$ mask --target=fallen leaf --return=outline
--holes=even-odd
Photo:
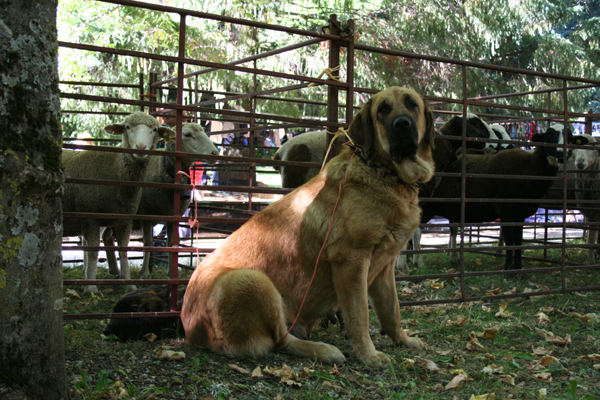
[[[594,370],[600,371],[600,364],[594,364],[593,367]]]
[[[446,390],[452,389],[458,387],[459,385],[466,377],[465,375],[459,374],[460,375],[456,375],[445,387]]]
[[[469,335],[470,339],[470,343],[474,346],[475,346],[483,350],[484,348],[484,346],[480,344],[480,343],[477,338],[475,332],[471,332]]]
[[[577,360],[586,360],[599,361],[600,359],[600,354],[591,354],[589,355],[582,356]]]
[[[553,350],[553,346],[551,349],[546,349],[542,347],[538,347],[536,348],[532,348],[532,354],[537,355],[542,355],[542,356],[551,354]]]
[[[482,369],[482,373],[485,374],[490,375],[490,376],[494,374],[501,374],[504,372],[502,366],[498,366],[494,364],[490,364],[492,365],[487,366]]]
[[[557,364],[561,365],[559,360],[556,358],[552,356],[545,356],[541,358],[540,363],[541,365],[546,366],[557,363]]]
[[[547,390],[546,388],[542,388],[538,390],[539,396],[539,400],[545,400],[547,396]]]
[[[339,376],[340,374],[339,370],[338,369],[336,364],[335,363],[333,367],[329,372],[330,375]]]
[[[80,296],[75,290],[71,289],[66,289],[65,295],[74,298],[81,298]]]
[[[481,395],[470,395],[472,396],[468,399],[471,400],[487,400],[488,398],[488,394],[485,394]]]
[[[492,354],[486,353],[484,356],[489,359],[496,359],[496,356]]]
[[[509,384],[513,386],[515,386],[515,383],[514,378],[510,375],[501,375],[500,374],[499,379],[500,382]]]
[[[415,363],[415,360],[411,359],[404,359],[403,361],[403,365],[408,369],[413,368]]]
[[[439,368],[433,361],[425,359],[420,357],[416,357],[415,360],[418,366],[427,370],[434,372],[439,371]]]
[[[538,323],[541,324],[546,324],[550,321],[549,316],[542,312],[538,312],[538,313],[534,315],[534,316],[538,318]]]
[[[567,334],[564,339],[560,337],[555,335],[551,332],[543,330],[538,328],[534,328],[535,331],[537,335],[543,338],[548,342],[555,344],[564,345],[569,345],[571,342],[571,338],[570,334]]]
[[[466,377],[468,376],[466,372],[462,369],[453,369],[449,371],[451,372],[450,373],[454,375],[459,375],[461,374],[465,376]]]
[[[597,314],[590,313],[583,315],[580,314],[575,312],[572,312],[568,314],[569,316],[578,318],[580,321],[585,322],[596,322],[600,321],[600,316],[599,318]]]
[[[185,359],[186,356],[184,352],[179,351],[175,351],[164,349],[160,349],[156,355],[156,359],[170,361],[174,361],[181,360]]]
[[[251,378],[262,378],[263,376],[260,366],[258,366],[252,371],[251,376]]]
[[[228,367],[232,370],[241,373],[245,375],[250,375],[250,372],[245,369],[234,364],[229,364]]]
[[[550,382],[552,381],[551,373],[545,372],[541,372],[533,374],[533,377],[539,379],[543,381]]]
[[[303,378],[306,378],[311,375],[314,371],[314,370],[307,367],[303,367],[300,372],[299,376]],[[334,363],[334,368],[337,368],[335,364]]]
[[[158,339],[158,336],[156,334],[152,333],[149,333],[143,336],[143,337],[147,339],[148,341],[152,343]]]
[[[508,304],[509,303],[505,302],[503,304],[499,306],[499,310],[495,315],[496,318],[507,318],[515,314],[513,313],[515,312],[510,312],[506,309]]]
[[[495,327],[491,328],[488,328],[484,330],[483,337],[486,339],[494,339],[494,338],[499,332],[499,328]]]

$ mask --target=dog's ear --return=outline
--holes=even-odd
[[[369,100],[362,108],[360,112],[354,117],[349,127],[348,132],[350,138],[359,144],[365,152],[369,151],[373,142],[373,137],[375,133],[370,110],[372,105],[372,100]]]
[[[431,149],[435,149],[435,138],[436,134],[435,129],[435,121],[433,113],[427,101],[424,101],[424,111],[426,122],[425,140],[429,143]]]

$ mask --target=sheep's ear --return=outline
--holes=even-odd
[[[167,141],[169,141],[176,137],[176,132],[169,127],[165,126],[160,126],[158,129],[159,134],[160,138],[164,139]]]
[[[109,125],[104,128],[107,133],[115,135],[121,135],[123,132],[124,128],[124,124],[111,124],[113,125]]]
[[[543,134],[537,133],[533,135],[531,139],[531,142],[545,142],[545,134]]]
[[[570,136],[567,143],[579,145],[584,145],[589,143],[589,139],[584,136],[578,136],[580,135],[576,136]]]
[[[362,108],[360,112],[355,116],[350,125],[348,131],[350,138],[358,143],[362,147],[365,152],[369,151],[373,142],[373,137],[375,133],[372,119],[370,111],[372,104],[372,100],[369,100]]]
[[[435,129],[434,117],[433,113],[430,108],[428,102],[424,102],[425,107],[424,111],[426,122],[426,126],[425,139],[430,145],[431,149],[435,149],[435,138],[436,134]]]

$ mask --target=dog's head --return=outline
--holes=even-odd
[[[391,87],[374,95],[363,107],[353,120],[349,128],[349,134],[351,138],[361,145],[366,154],[376,157],[391,168],[395,169],[400,177],[407,183],[425,182],[430,179],[433,172],[433,164],[431,153],[434,143],[435,134],[433,114],[430,109],[428,104],[419,94],[412,90],[400,87]],[[419,167],[430,171],[418,171]]]

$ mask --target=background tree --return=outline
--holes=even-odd
[[[63,178],[60,162],[61,150],[60,104],[58,94],[56,20],[57,0],[14,0],[2,2],[0,10],[0,129],[0,281],[0,398],[57,399],[67,398],[62,317],[62,265],[60,252],[62,231],[61,197]]]

